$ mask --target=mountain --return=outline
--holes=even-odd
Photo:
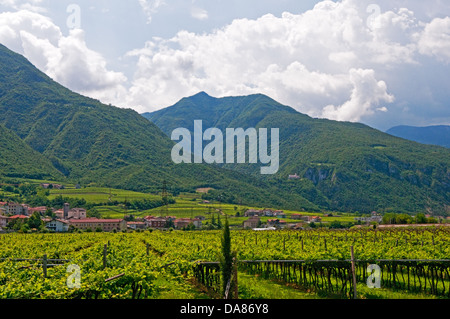
[[[261,94],[241,97],[214,98],[202,92],[194,96],[182,99],[173,106],[151,113],[142,115],[157,125],[168,135],[176,128],[188,128],[192,133],[194,120],[203,120],[203,128],[216,127],[223,131],[227,128],[280,128],[280,170],[273,176],[261,176],[258,164],[226,164],[222,166],[266,180],[280,189],[299,194],[324,209],[367,212],[373,211],[424,212],[448,213],[450,208],[450,150],[435,146],[423,145],[395,137],[358,123],[351,123],[312,118]],[[298,174],[299,179],[289,180],[288,175]]]
[[[33,149],[24,142],[12,131],[0,124],[0,175],[7,177],[16,177],[34,179],[63,179],[63,175],[57,170],[53,166],[50,161],[41,154]]]
[[[11,147],[0,152],[1,158],[0,163],[7,161],[11,165],[0,171],[0,178],[2,173],[33,176],[43,176],[47,173],[61,176],[67,180],[84,184],[95,183],[96,185],[142,191],[160,191],[165,180],[171,192],[192,191],[199,187],[212,187],[220,190],[228,200],[249,205],[264,205],[268,207],[302,208],[315,211],[319,207],[297,194],[279,190],[266,182],[244,174],[209,165],[174,164],[171,158],[171,151],[174,144],[159,128],[131,109],[123,109],[103,104],[96,100],[77,94],[62,86],[37,69],[25,58],[0,45],[0,127],[14,137],[10,140]],[[27,150],[29,158],[15,164],[13,155],[15,149]],[[35,159],[34,167],[29,169],[28,164]]]
[[[391,135],[409,140],[418,142],[424,144],[436,145],[445,147],[450,149],[450,126],[443,125],[439,126],[418,127],[410,126],[397,126],[390,129],[386,132]]]

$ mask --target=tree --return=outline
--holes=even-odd
[[[218,217],[217,222],[218,229],[222,229],[222,224],[220,216],[220,213],[218,213]]]
[[[233,286],[232,280],[233,268],[233,254],[231,250],[231,236],[230,232],[228,219],[226,219],[225,224],[223,229],[222,244],[222,254],[220,260],[220,267],[222,275],[222,292],[225,297],[226,292],[228,287],[228,297]]]
[[[28,220],[28,225],[31,229],[36,228],[34,229],[38,229],[42,226],[43,222],[41,219],[40,213],[36,212],[35,211],[32,215]]]
[[[427,219],[425,215],[426,214],[421,213],[417,214],[417,215],[415,219],[415,222],[418,224],[423,224],[427,223]]]
[[[174,220],[173,222],[172,218],[171,218],[167,219],[167,220],[165,224],[165,228],[169,228],[170,229],[175,227]]]
[[[50,207],[49,207],[46,209],[45,216],[49,216],[51,218],[55,218],[56,216],[56,215]]]
[[[87,217],[92,218],[100,218],[102,217],[100,212],[98,211],[96,207],[92,207],[94,208],[89,209],[87,213]]]
[[[19,232],[26,233],[28,233],[30,230],[30,228],[28,224],[24,223],[23,223],[20,228]]]

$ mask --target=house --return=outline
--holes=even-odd
[[[275,227],[279,225],[280,221],[279,219],[270,219],[267,221],[267,225],[270,227]]]
[[[180,229],[184,228],[188,226],[192,223],[191,219],[187,218],[179,218],[174,220],[174,225],[176,229]]]
[[[165,218],[158,218],[154,217],[156,218],[146,219],[145,221],[147,224],[149,228],[151,228],[162,229],[166,227],[166,223],[169,221]]]
[[[200,219],[196,218],[191,219],[189,218],[179,218],[174,220],[174,225],[176,229],[181,229],[190,225],[191,224],[193,224],[195,228],[201,228],[202,226],[202,222]]]
[[[263,213],[259,210],[252,209],[248,209],[244,214],[245,217],[248,217],[259,216]]]
[[[322,218],[318,216],[313,216],[309,218],[309,222],[315,222],[313,223],[317,222],[321,222],[322,220]]]
[[[28,215],[28,206],[23,204],[15,203],[6,203],[8,204],[4,206],[5,210],[5,213],[11,215]]]
[[[263,211],[262,209],[262,214],[265,216],[270,217],[274,216],[274,212],[272,210],[268,209],[264,209]]]
[[[127,226],[127,222],[122,219],[105,219],[89,218],[84,219],[69,219],[69,225],[74,227],[78,229],[85,230],[90,229],[93,231],[100,229],[106,232],[110,232],[115,230],[118,231],[126,230]]]
[[[366,222],[364,223],[369,223],[373,222],[380,223],[382,222],[382,216],[376,213],[377,212],[372,212],[370,217],[357,217],[356,216],[355,221]]]
[[[148,226],[148,222],[152,219],[157,218],[153,216],[146,216],[143,218],[144,223],[146,223],[147,228]]]
[[[286,213],[285,215],[284,211],[280,210],[275,210],[273,216],[275,216],[281,218],[286,218]]]
[[[246,228],[257,228],[260,224],[260,218],[256,216],[252,216],[254,217],[251,217],[247,220],[243,222],[243,227]]]
[[[147,227],[145,222],[133,221],[129,221],[131,222],[127,222],[127,226],[128,228],[136,230],[137,229],[145,229]]]
[[[58,232],[67,232],[69,229],[69,222],[65,220],[55,219],[48,221],[45,224],[45,226],[48,230]]]
[[[197,218],[193,218],[195,219],[192,219],[192,221],[195,227],[197,228],[201,228],[202,226],[202,219]]]
[[[301,230],[305,228],[304,225],[304,223],[299,223],[295,224],[291,224],[290,228],[294,230]]]
[[[9,218],[5,216],[1,216],[0,214],[0,228],[3,228],[7,226],[9,219]]]
[[[70,218],[77,219],[84,219],[88,216],[87,215],[86,209],[80,208],[73,208],[68,211],[68,219],[72,219]]]
[[[33,213],[37,212],[42,215],[46,215],[45,214],[47,210],[47,207],[43,206],[44,207],[29,207],[28,209],[28,213],[30,216],[34,214]]]
[[[65,203],[62,209],[59,209],[55,211],[54,212],[57,218],[66,220],[69,219],[86,219],[87,217],[87,213],[86,209],[82,208],[74,208],[70,209],[69,204]]]
[[[299,178],[301,177],[296,174],[292,175],[288,175],[290,176],[287,178],[292,179],[301,179]]]
[[[286,221],[278,219],[269,219],[267,222],[267,226],[270,227],[282,228],[286,227]]]
[[[54,211],[54,213],[58,219],[64,219],[64,211],[63,209],[59,209],[59,210]]]
[[[296,219],[300,220],[301,219],[303,215],[297,213],[293,213],[291,216],[291,219],[295,219],[298,220]]]

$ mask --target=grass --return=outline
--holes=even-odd
[[[396,290],[384,288],[383,287],[379,288],[370,288],[366,285],[361,283],[357,285],[357,298],[360,299],[438,299],[438,297],[429,294],[421,293],[414,293],[409,291],[401,290]]]
[[[115,189],[96,187],[88,187],[79,189],[71,188],[59,190],[60,189],[52,189],[48,198],[53,199],[59,196],[67,197],[72,198],[83,198],[89,203],[105,203],[111,201],[130,201],[144,199],[160,199],[160,196],[152,194],[148,194],[125,190]]]
[[[334,299],[343,297],[320,291],[316,291],[274,280],[266,279],[258,275],[253,275],[243,272],[239,272],[238,276],[239,290],[239,298],[244,299]],[[439,299],[439,297],[423,293],[416,293],[409,291],[384,288],[369,288],[365,283],[357,283],[357,299],[411,299],[415,300],[420,299]]]
[[[272,280],[268,280],[261,277],[239,272],[238,276],[239,296],[240,299],[323,299],[320,296],[307,290],[303,290],[278,282]]]

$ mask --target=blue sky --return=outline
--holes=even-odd
[[[361,0],[323,1],[265,0],[228,1],[220,0],[94,0],[72,1],[52,0],[0,0],[0,43],[25,56],[40,69],[57,81],[75,91],[117,106],[132,108],[139,112],[153,111],[173,104],[183,97],[204,91],[215,97],[263,93],[310,116],[345,121],[362,122],[382,130],[398,125],[450,125],[450,5],[449,1]]]

